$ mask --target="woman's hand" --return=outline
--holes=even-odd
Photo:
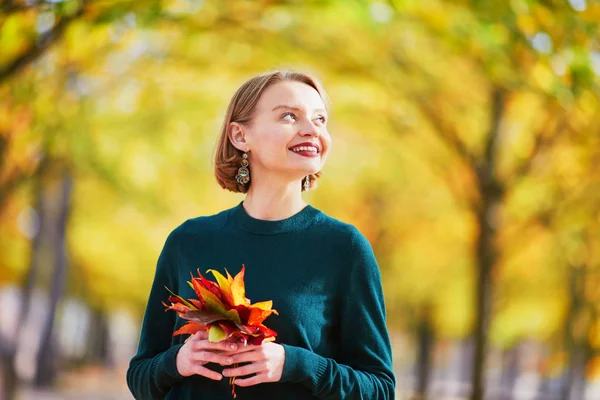
[[[239,363],[250,362],[250,364],[234,368],[228,368],[223,370],[223,375],[227,377],[237,377],[252,374],[256,375],[243,379],[235,378],[235,385],[242,386],[250,386],[266,382],[275,382],[279,381],[282,375],[285,358],[285,348],[280,344],[269,342],[264,342],[260,345],[248,345],[241,347],[236,351],[229,351],[225,356],[225,362],[221,365],[229,365]]]
[[[230,341],[212,342],[208,341],[208,333],[201,331],[189,337],[185,343],[179,350],[176,357],[176,364],[178,372],[185,377],[195,374],[201,375],[214,380],[218,380],[222,379],[222,375],[203,366],[205,363],[212,362],[220,364],[225,363],[228,355],[224,352],[231,352],[242,346]]]

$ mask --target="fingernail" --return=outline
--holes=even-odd
[[[227,358],[226,361],[228,363],[232,363],[233,362],[232,358]]]

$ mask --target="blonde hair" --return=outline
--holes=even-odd
[[[251,181],[246,184],[239,183],[235,178],[240,167],[243,153],[233,146],[228,136],[228,130],[231,122],[245,123],[251,120],[256,106],[263,92],[272,85],[284,81],[295,81],[307,84],[316,90],[327,107],[329,98],[317,79],[309,75],[302,73],[276,70],[252,78],[245,82],[236,92],[231,99],[224,118],[215,156],[215,175],[220,186],[230,191],[240,193],[246,193],[251,185]],[[314,174],[310,174],[310,189],[316,187],[316,181],[321,175],[320,171]],[[304,190],[305,177],[301,183],[302,190]]]

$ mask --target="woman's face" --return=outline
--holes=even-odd
[[[285,175],[292,179],[300,179],[309,174],[313,174],[321,170],[326,161],[331,142],[331,138],[326,127],[328,115],[323,102],[317,91],[309,85],[295,81],[283,81],[268,87],[263,93],[257,104],[251,121],[243,127],[249,158],[251,174],[261,170]]]

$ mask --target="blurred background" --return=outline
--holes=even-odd
[[[138,0],[134,1],[2,0],[0,12],[0,399],[132,399],[124,379],[129,360],[136,351],[140,325],[159,253],[169,232],[188,218],[211,214],[235,205],[244,197],[222,190],[215,181],[212,164],[217,134],[230,97],[246,79],[263,72],[284,67],[315,74],[323,83],[331,99],[332,152],[317,190],[306,193],[306,200],[328,214],[356,225],[372,243],[382,272],[399,399],[600,400],[600,1],[586,0],[400,0],[378,1],[356,0]]]

